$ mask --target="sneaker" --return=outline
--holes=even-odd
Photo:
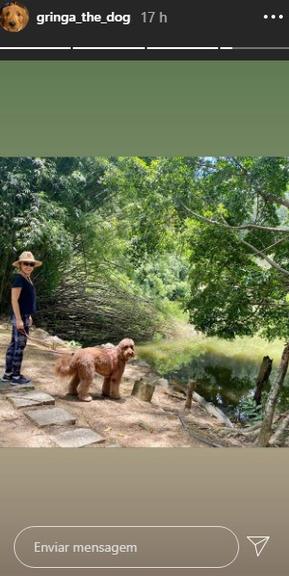
[[[1,378],[1,381],[4,382],[11,382],[12,378],[12,373],[7,373],[5,372]]]
[[[22,375],[18,376],[12,376],[11,383],[12,386],[21,385],[26,385],[30,383],[31,381],[31,379],[27,378]]]

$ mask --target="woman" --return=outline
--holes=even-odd
[[[11,296],[11,302],[13,311],[12,322],[12,338],[6,354],[6,366],[2,381],[8,382],[12,385],[27,385],[31,380],[21,375],[21,366],[23,357],[23,353],[26,346],[29,329],[32,324],[32,315],[36,310],[36,295],[34,286],[31,277],[34,268],[41,266],[42,262],[35,259],[31,252],[25,251],[20,256],[18,260],[13,263],[13,266],[17,268],[19,272],[13,277]]]

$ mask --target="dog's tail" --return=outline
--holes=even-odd
[[[73,360],[74,360],[74,354],[66,354],[62,356],[58,359],[58,360],[55,367],[55,371],[58,376],[63,378],[67,376],[71,375],[75,372],[75,368]]]

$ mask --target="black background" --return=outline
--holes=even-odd
[[[26,0],[25,4],[30,11],[30,20],[26,29],[19,33],[9,33],[0,28],[0,58],[5,59],[122,59],[182,59],[287,59],[289,55],[289,2],[268,2],[225,0],[208,0],[201,3],[184,0],[169,4],[158,0],[138,2],[98,2],[91,0],[71,1],[51,0]],[[131,14],[131,21],[130,25],[114,24],[103,25],[95,23],[77,25],[73,23],[66,25],[55,23],[36,25],[36,14],[47,14],[51,11],[57,13],[75,14],[80,18],[81,13],[88,11],[94,14],[102,14],[103,18],[109,13]],[[15,50],[15,47],[25,47],[73,46],[132,47],[136,46],[179,47],[227,46],[234,47],[234,50],[107,50],[50,50]],[[167,15],[168,24],[160,24],[156,16],[154,24],[144,24],[140,14],[145,11],[160,11]],[[276,19],[264,20],[264,14],[272,15],[276,13]],[[282,21],[278,17],[279,13],[284,15]]]

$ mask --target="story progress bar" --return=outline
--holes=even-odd
[[[139,50],[170,51],[178,50],[179,51],[191,51],[195,50],[199,51],[208,50],[212,50],[216,51],[221,50],[234,50],[238,51],[245,50],[256,51],[285,50],[289,50],[289,47],[277,46],[248,47],[244,46],[241,47],[235,46],[208,47],[204,46],[198,47],[194,46],[188,47],[183,46],[181,47],[173,46],[169,47],[157,46],[147,46],[143,47],[139,46],[135,47],[131,46],[126,47],[124,46],[63,46],[59,47],[51,46],[15,46],[11,47],[5,46],[0,46],[0,50],[10,51],[11,50],[88,50],[86,51],[93,50],[132,50],[130,51]]]

